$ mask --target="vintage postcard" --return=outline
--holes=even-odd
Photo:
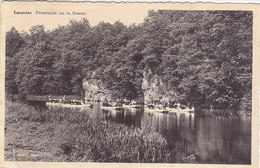
[[[0,111],[1,135],[0,144],[1,154],[0,167],[87,167],[208,167],[258,167],[258,132],[259,54],[260,6],[251,4],[175,3],[155,3],[57,2],[3,2],[1,8],[1,70]]]

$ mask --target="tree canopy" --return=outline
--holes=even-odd
[[[142,83],[143,79],[151,80],[155,78],[161,83],[157,92],[163,95],[171,93],[178,97],[179,101],[196,106],[213,106],[238,108],[246,104],[249,109],[251,105],[252,65],[252,12],[242,11],[180,11],[161,10],[157,11],[150,11],[142,24],[127,26],[118,21],[113,24],[101,22],[95,26],[90,26],[88,20],[72,21],[65,26],[61,26],[52,31],[47,31],[40,25],[32,27],[28,33],[22,33],[13,28],[6,34],[6,93],[11,94],[19,94],[21,98],[27,94],[45,95],[50,94],[72,94],[83,95],[82,81],[90,79],[96,79],[101,81],[107,89],[112,90],[115,98],[132,100],[142,96],[143,92]]]

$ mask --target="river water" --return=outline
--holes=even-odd
[[[96,103],[93,108],[86,108],[82,109],[82,112],[86,112],[92,119],[103,119],[134,126],[139,128],[146,127],[150,127],[154,130],[162,134],[166,139],[174,155],[172,162],[177,163],[191,163],[224,164],[251,164],[251,119],[210,118],[205,118],[196,116],[193,114],[178,114],[174,113],[170,114],[154,113],[145,112],[141,109],[126,109],[122,112],[109,111],[101,108],[100,104]]]

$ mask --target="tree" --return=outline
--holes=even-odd
[[[5,81],[6,93],[11,94],[18,94],[18,87],[14,79],[16,79],[15,78],[17,71],[17,66],[19,58],[18,59],[17,54],[21,48],[25,45],[25,42],[23,38],[19,33],[13,26],[10,31],[6,33],[6,60],[5,65],[6,69],[5,74]]]
[[[8,92],[22,95],[31,94],[78,94],[83,95],[82,81],[88,79],[101,81],[103,86],[110,91],[116,99],[138,99],[143,97],[142,82],[155,83],[154,95],[163,99],[175,99],[184,104],[193,105],[199,108],[209,108],[210,106],[235,109],[239,107],[250,109],[251,99],[252,69],[252,12],[238,11],[178,11],[160,10],[158,11],[150,11],[142,24],[127,26],[118,21],[113,24],[101,22],[96,26],[90,26],[86,18],[80,21],[72,21],[66,26],[61,26],[52,31],[45,31],[43,26],[35,26],[30,29],[30,33],[22,36],[14,28],[6,34],[7,38],[7,68],[6,73],[7,77],[6,84]]]

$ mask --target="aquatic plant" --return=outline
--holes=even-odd
[[[6,101],[6,110],[5,135],[6,138],[5,149],[7,153],[6,158],[8,160],[13,159],[11,151],[14,149],[19,150],[27,150],[29,149],[36,152],[39,151],[52,154],[47,157],[39,157],[38,160],[49,161],[71,161],[84,162],[88,161],[99,162],[168,162],[171,156],[170,156],[166,140],[158,133],[149,128],[144,128],[142,129],[123,125],[108,121],[90,119],[87,113],[76,110],[60,108],[37,110],[30,106],[23,104]],[[20,160],[33,160],[29,157],[20,158]],[[13,128],[19,128],[19,132]]]

